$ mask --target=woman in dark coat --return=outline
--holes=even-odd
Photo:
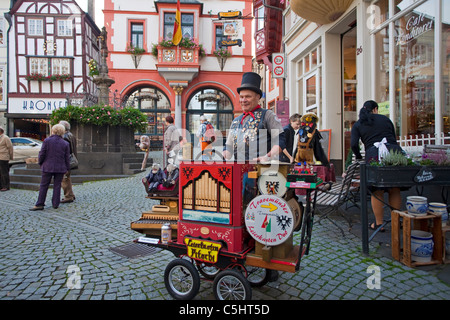
[[[351,132],[351,148],[357,160],[363,159],[359,149],[359,140],[361,140],[365,148],[365,159],[366,163],[379,160],[377,142],[386,141],[385,145],[388,150],[403,151],[401,147],[397,144],[396,135],[393,123],[388,117],[378,114],[378,105],[373,99],[365,102],[360,111],[359,119],[353,126]],[[384,192],[387,191],[389,195],[389,203],[391,207],[399,210],[402,202],[400,188],[389,188],[387,189],[371,188],[372,193],[371,200],[372,209],[375,216],[375,223],[370,224],[370,228],[374,230],[378,229],[383,223],[384,209],[384,203],[380,200],[384,198]]]
[[[53,176],[53,187],[52,206],[56,209],[60,205],[61,184],[64,174],[70,170],[70,163],[69,159],[70,153],[70,147],[68,142],[63,139],[63,136],[65,132],[65,126],[58,124],[51,128],[52,135],[44,140],[38,157],[38,161],[42,172],[38,199],[34,207],[30,209],[31,211],[42,210],[44,209],[47,192]]]

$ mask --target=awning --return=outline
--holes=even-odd
[[[320,24],[327,24],[336,21],[349,7],[354,0],[313,0],[315,1],[307,0],[291,0],[290,3],[291,9],[299,16],[303,18],[308,21],[314,22]]]

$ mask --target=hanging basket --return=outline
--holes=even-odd
[[[135,68],[138,68],[138,66],[142,57],[142,55],[140,54],[131,54],[131,57],[133,61]]]
[[[291,0],[290,3],[291,9],[299,16],[305,19],[305,20],[321,24],[327,24],[336,21],[349,7],[354,0],[317,0],[313,1],[307,0]]]
[[[225,65],[227,58],[228,57],[218,56],[217,57],[220,68],[220,69],[222,72]]]

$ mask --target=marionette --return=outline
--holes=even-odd
[[[166,176],[168,177],[164,180],[163,185],[166,189],[167,188],[173,187],[176,183],[178,179],[179,175],[179,171],[178,167],[175,164],[169,163],[166,169],[167,173]]]
[[[148,193],[149,192],[154,192],[156,191],[158,186],[163,183],[166,178],[166,176],[163,170],[161,169],[159,164],[153,164],[152,168],[150,172],[145,178],[145,180],[144,184],[146,185]],[[147,184],[145,184],[146,181]]]
[[[149,152],[150,142],[150,138],[146,135],[142,135],[140,138],[140,142],[138,145],[141,150],[145,152],[144,154],[144,158],[141,167],[141,171],[145,171],[146,166],[147,164]]]
[[[299,163],[303,166],[308,165],[314,165],[314,158],[319,161],[325,166],[329,166],[329,162],[321,145],[320,141],[322,137],[317,127],[318,118],[316,114],[312,113],[307,113],[301,117],[301,124],[298,133],[299,134],[298,141],[297,149],[295,158],[295,162]]]

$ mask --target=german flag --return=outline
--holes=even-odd
[[[180,4],[180,0],[178,0],[177,3],[177,8],[176,13],[174,26],[173,33],[173,37],[172,41],[174,45],[178,45],[180,42],[182,38],[181,25],[181,17]]]

